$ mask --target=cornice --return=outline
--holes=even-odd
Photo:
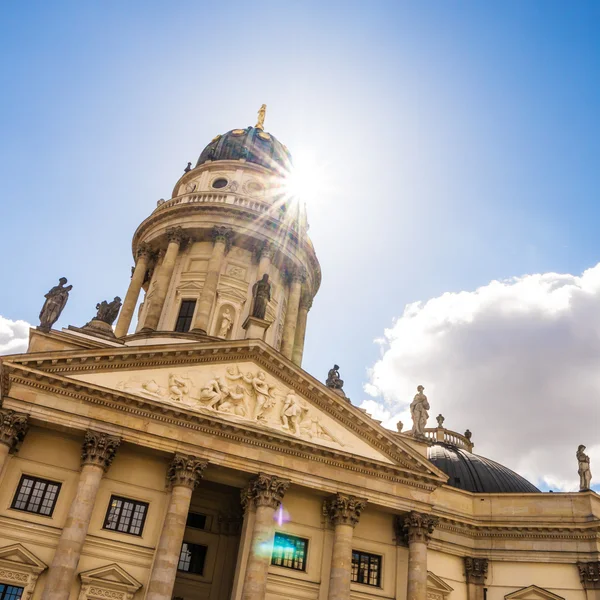
[[[61,386],[86,386],[84,382],[69,379],[67,374],[74,373],[157,368],[168,366],[186,366],[202,364],[228,363],[244,360],[254,361],[308,399],[321,410],[367,441],[370,445],[394,461],[411,477],[437,487],[448,478],[407,444],[399,447],[400,442],[388,431],[346,400],[340,397],[264,343],[254,340],[241,340],[233,342],[223,342],[195,344],[186,344],[185,348],[171,345],[104,350],[96,352],[46,353],[13,356],[11,362],[4,361],[5,369],[20,366],[42,373],[61,373],[64,380]],[[3,376],[3,394],[8,394],[7,382]],[[111,391],[117,397],[126,396],[123,392]],[[140,401],[147,401],[139,396],[131,396]],[[161,411],[170,407],[160,404]]]
[[[272,430],[265,430],[249,425],[242,426],[222,419],[215,415],[193,412],[185,409],[87,383],[11,364],[11,382],[43,391],[102,406],[147,419],[208,434],[238,443],[253,446],[350,471],[359,474],[402,484],[430,492],[437,487],[427,476],[397,466],[360,457],[349,453],[311,444]],[[139,434],[130,440],[139,444]],[[129,441],[124,435],[123,441]]]

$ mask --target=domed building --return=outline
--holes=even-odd
[[[291,193],[287,182],[294,163],[287,148],[264,128],[265,105],[256,125],[217,135],[185,169],[168,200],[160,200],[132,236],[133,270],[125,297],[99,303],[89,323],[53,328],[62,312],[68,316],[70,287],[64,277],[47,293],[38,327],[31,329],[28,353],[0,357],[0,600],[600,600],[600,502],[587,483],[579,493],[545,493],[506,467],[475,453],[471,434],[427,425],[427,399],[419,387],[420,412],[411,431],[389,431],[345,396],[337,365],[324,381],[301,369],[308,315],[322,279],[303,204]],[[503,435],[492,428],[484,435]]]

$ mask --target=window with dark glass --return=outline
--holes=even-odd
[[[207,546],[187,542],[183,542],[178,563],[178,570],[189,573],[201,575],[203,574],[207,550]]]
[[[207,518],[206,515],[198,513],[189,512],[187,517],[186,526],[191,528],[202,529],[206,529],[206,522]]]
[[[24,588],[1,583],[0,584],[0,600],[21,600]]]
[[[220,189],[226,187],[228,183],[228,180],[224,178],[218,178],[212,183],[212,187],[218,189]]]
[[[141,536],[149,504],[112,495],[103,528],[109,530]]]
[[[381,556],[376,555],[353,550],[352,555],[352,574],[351,581],[367,585],[379,587],[381,579]]]
[[[61,484],[43,479],[26,475],[22,475],[21,479],[11,506],[14,509],[48,516],[52,515],[57,499]]]
[[[272,565],[288,568],[296,570],[304,571],[306,567],[306,561],[308,540],[293,536],[280,533],[275,533],[274,544],[271,562]]]
[[[180,332],[186,332],[190,330],[192,323],[193,316],[196,304],[196,300],[183,300],[181,303],[180,309],[175,326],[175,331]]]

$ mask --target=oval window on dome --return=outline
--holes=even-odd
[[[225,178],[218,178],[212,183],[212,187],[216,189],[221,189],[227,186],[229,181]]]

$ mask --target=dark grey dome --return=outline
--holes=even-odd
[[[441,442],[437,442],[428,449],[428,458],[434,465],[449,476],[448,485],[470,492],[481,493],[530,493],[541,492],[535,486],[519,475],[506,467],[486,458],[471,453],[461,448]]]
[[[222,135],[216,136],[203,150],[197,162],[196,167],[208,161],[231,160],[244,159],[248,162],[254,163],[275,171],[279,172],[283,169],[289,169],[291,164],[291,156],[286,147],[273,136],[259,128],[253,127],[248,127],[244,129],[234,129]]]

